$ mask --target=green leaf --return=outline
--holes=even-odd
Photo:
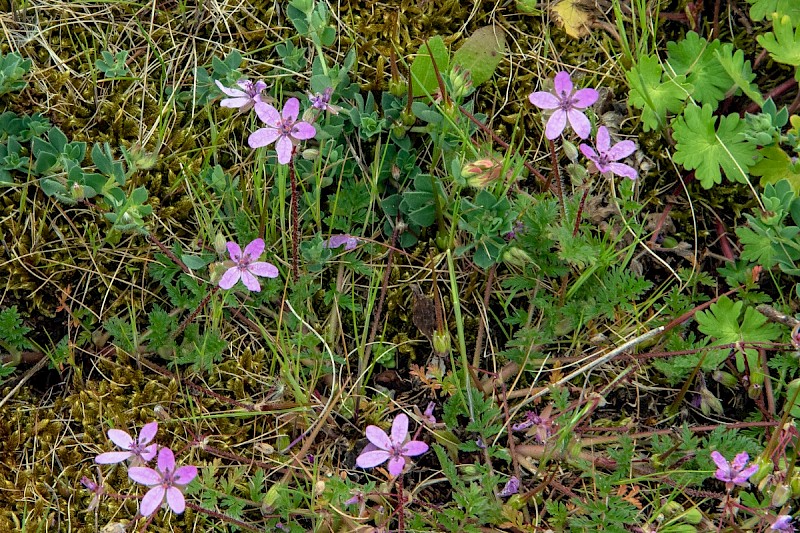
[[[666,81],[662,81],[663,70],[656,56],[643,56],[637,65],[630,70],[626,74],[631,90],[629,96],[629,101],[631,105],[643,111],[642,118],[645,131],[655,130],[663,128],[666,123],[666,112],[677,113],[683,108],[683,103],[693,91],[691,84],[687,83],[684,76],[667,77]]]
[[[800,26],[793,32],[792,18],[788,15],[782,15],[778,13],[773,13],[773,32],[757,36],[758,43],[766,49],[775,61],[791,65],[796,67],[800,65]]]
[[[701,108],[694,104],[689,104],[682,115],[673,120],[673,135],[676,141],[675,161],[681,164],[688,170],[696,170],[696,176],[704,188],[709,189],[715,184],[721,183],[721,167],[728,179],[743,183],[747,183],[747,171],[755,162],[755,158],[758,154],[756,146],[744,140],[742,134],[745,124],[736,113],[720,118],[719,127],[715,132],[715,120],[712,107],[707,104]]]
[[[694,32],[688,32],[684,38],[678,42],[668,42],[667,47],[669,56],[668,63],[676,76],[684,75],[689,83],[695,88],[691,97],[702,103],[708,103],[715,106],[725,97],[726,93],[734,84],[733,80],[727,73],[716,57],[716,53],[720,47],[720,40],[715,40],[710,43]]]
[[[790,16],[791,20],[794,25],[800,25],[800,4],[795,0],[747,0],[751,5],[749,16],[754,21],[762,21],[776,12]]]
[[[410,68],[412,88],[412,93],[414,97],[423,96],[427,94],[434,94],[439,88],[435,71],[433,67],[434,61],[440,73],[446,72],[449,66],[449,53],[445,44],[441,36],[435,36],[427,41],[427,46],[424,43],[420,48]],[[428,50],[428,45],[430,48],[430,54]]]
[[[734,54],[734,46],[730,42],[723,45],[715,53],[717,59],[738,88],[752,100],[762,106],[764,101],[760,93],[756,84],[752,83],[756,76],[752,71],[750,60],[745,61],[743,51],[737,49]]]
[[[762,157],[757,163],[750,168],[750,174],[761,177],[760,184],[764,186],[769,183],[775,183],[783,179],[787,180],[791,185],[796,194],[800,194],[800,165],[792,161],[789,155],[777,145],[765,147],[760,150]]]
[[[490,79],[503,57],[505,50],[505,33],[494,26],[487,26],[478,29],[469,37],[453,55],[452,65],[459,65],[470,73],[473,86],[477,87]]]

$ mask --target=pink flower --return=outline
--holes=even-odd
[[[554,111],[546,123],[545,135],[547,139],[554,140],[562,134],[568,120],[576,134],[583,139],[587,138],[591,132],[590,120],[580,111],[596,103],[599,96],[598,92],[591,88],[586,88],[573,92],[573,84],[568,73],[563,71],[556,74],[554,81],[554,93],[540,91],[529,94],[529,99],[532,104],[540,108]]]
[[[778,531],[786,533],[790,533],[795,531],[795,528],[791,524],[792,517],[789,515],[780,515],[772,524],[769,529],[771,531]]]
[[[719,452],[715,451],[711,453],[711,457],[718,468],[714,474],[717,479],[726,483],[729,490],[733,488],[733,485],[746,486],[749,478],[758,470],[758,465],[753,465],[746,468],[750,456],[745,452],[738,453],[732,462],[728,462]]]
[[[256,102],[255,111],[259,118],[268,126],[258,129],[249,136],[248,143],[251,148],[263,147],[275,142],[279,164],[289,164],[294,148],[300,141],[313,138],[316,134],[314,126],[307,122],[297,120],[299,112],[299,100],[291,97],[286,103],[281,114],[271,105],[261,102]]]
[[[583,154],[594,163],[599,172],[604,173],[609,172],[632,179],[637,179],[637,173],[635,169],[628,165],[615,162],[629,156],[636,150],[636,146],[634,142],[629,140],[622,141],[611,147],[609,132],[605,126],[600,126],[597,133],[596,144],[597,152],[586,144],[581,144],[580,149]]]
[[[223,274],[219,282],[220,289],[230,289],[241,279],[246,287],[252,292],[259,292],[261,287],[255,276],[274,278],[279,275],[278,269],[270,263],[257,261],[263,252],[265,245],[263,239],[258,238],[247,244],[243,254],[239,245],[232,241],[227,243],[227,248],[234,265]]]
[[[333,91],[333,87],[327,87],[323,93],[317,93],[312,96],[309,92],[308,96],[313,108],[323,112],[326,111],[334,115],[338,115],[342,108],[331,104],[330,102]]]
[[[346,252],[355,249],[358,245],[360,239],[347,234],[339,234],[335,235],[331,235],[331,237],[322,242],[323,248],[335,249],[344,246]]]
[[[174,454],[171,449],[162,447],[158,453],[157,470],[147,467],[131,467],[128,472],[131,479],[136,482],[152,487],[144,496],[140,505],[140,513],[144,516],[149,516],[161,506],[165,499],[169,507],[177,514],[181,514],[185,509],[185,501],[182,491],[197,475],[197,466],[183,466],[176,469]]]
[[[228,108],[238,108],[241,112],[245,112],[252,108],[255,104],[261,102],[261,92],[266,88],[266,84],[262,81],[253,82],[247,79],[243,79],[236,82],[240,89],[226,87],[218,80],[214,80],[220,91],[231,98],[225,98],[220,101],[220,106]]]
[[[388,461],[388,470],[393,477],[401,474],[408,458],[422,454],[428,451],[428,445],[421,441],[408,440],[408,417],[401,413],[393,421],[391,432],[391,437],[384,431],[377,426],[371,425],[366,428],[366,436],[370,443],[355,460],[358,467],[365,468],[372,468]]]
[[[498,496],[503,497],[508,497],[512,495],[517,494],[519,491],[520,484],[519,479],[515,476],[511,476],[502,490],[498,494]]]
[[[157,432],[158,426],[157,422],[151,422],[144,425],[141,430],[136,441],[127,432],[117,429],[109,429],[107,434],[110,440],[116,445],[126,451],[114,452],[107,452],[96,455],[95,462],[99,464],[115,464],[126,460],[131,459],[131,464],[143,464],[148,462],[156,456],[157,448],[157,443],[149,444],[153,439]]]

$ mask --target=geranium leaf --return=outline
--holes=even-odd
[[[631,105],[643,111],[642,116],[645,131],[660,129],[666,124],[666,112],[679,113],[685,101],[694,88],[687,82],[684,76],[676,76],[662,81],[663,70],[656,56],[642,56],[638,64],[625,74],[627,78],[631,89],[629,99]]]
[[[757,36],[758,43],[766,49],[775,61],[791,65],[796,67],[800,65],[800,27],[793,31],[792,21],[790,16],[773,13],[773,28],[774,32],[770,32],[764,35]]]
[[[668,63],[675,75],[684,75],[689,83],[694,87],[691,97],[702,103],[708,103],[715,106],[724,98],[727,92],[734,84],[733,80],[716,57],[716,53],[720,47],[719,39],[709,43],[694,32],[688,32],[684,38],[678,42],[669,42],[667,46],[669,55]]]
[[[701,108],[694,104],[689,104],[683,114],[673,121],[673,135],[677,143],[674,159],[688,170],[696,170],[696,176],[704,188],[709,189],[715,184],[721,183],[721,168],[730,180],[747,183],[747,170],[756,162],[757,147],[744,139],[742,134],[745,124],[736,113],[720,118],[718,129],[715,131],[715,120],[711,106],[707,104]]]

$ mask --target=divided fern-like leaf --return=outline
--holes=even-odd
[[[721,183],[721,168],[730,180],[747,183],[747,170],[753,165],[758,154],[756,146],[744,139],[742,135],[745,125],[736,113],[720,118],[716,131],[712,107],[707,104],[701,108],[694,104],[688,104],[683,114],[673,121],[673,135],[676,141],[675,161],[681,164],[688,170],[696,170],[696,177],[704,188],[709,189],[715,184]]]
[[[16,306],[13,306],[0,312],[0,338],[7,343],[10,348],[17,350],[22,350],[32,348],[32,344],[24,337],[32,330],[23,325],[22,319],[19,314]]]

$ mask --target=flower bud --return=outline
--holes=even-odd
[[[758,469],[748,480],[755,485],[757,485],[764,479],[774,471],[774,463],[770,460],[762,456],[758,456],[753,460],[753,464],[758,465]]]
[[[713,394],[710,390],[703,386],[699,391],[700,399],[700,408],[704,415],[708,416],[713,411],[718,414],[723,414],[723,407],[720,401]]]
[[[227,248],[227,242],[223,234],[218,232],[215,236],[214,243],[214,248],[217,254],[221,256],[225,255]]]
[[[704,519],[702,512],[698,509],[693,507],[685,511],[683,515],[683,521],[689,524],[698,524]]]
[[[450,73],[450,79],[452,86],[451,93],[452,97],[458,100],[468,95],[472,92],[472,86],[471,73],[459,65],[455,65]]]
[[[70,195],[76,202],[80,202],[84,200],[85,196],[83,187],[78,183],[74,183],[70,188]]]
[[[562,148],[567,158],[572,162],[576,162],[579,156],[578,150],[576,146],[570,142],[566,140],[562,140]]]
[[[788,500],[791,495],[791,490],[790,486],[784,483],[781,483],[776,486],[772,494],[771,501],[771,505],[774,507],[780,507],[784,505]]]
[[[532,258],[523,250],[515,246],[509,246],[503,253],[502,257],[503,261],[511,265],[523,268],[527,265],[533,262]]]
[[[496,181],[501,177],[502,167],[502,162],[494,158],[486,158],[466,163],[462,168],[461,173],[461,177],[467,181],[468,186],[478,188],[484,188]]]
[[[391,80],[388,85],[389,91],[392,95],[398,98],[401,98],[407,94],[408,88],[407,83],[403,81],[399,81]]]
[[[319,158],[320,153],[318,148],[306,148],[301,153],[301,157],[305,160],[314,161]]]
[[[437,328],[433,333],[432,340],[434,351],[437,355],[445,355],[450,353],[451,345],[451,338],[449,333],[445,328],[441,331]]]
[[[717,370],[712,373],[712,379],[713,379],[724,386],[729,388],[733,388],[737,387],[739,383],[737,378],[733,375],[727,372],[719,370]]]
[[[794,475],[790,482],[790,486],[792,493],[792,498],[796,498],[800,497],[800,476]]]

